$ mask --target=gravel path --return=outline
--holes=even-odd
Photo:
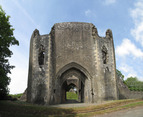
[[[103,115],[93,116],[96,117],[143,117],[143,106],[139,107],[131,108],[130,109],[118,111],[117,112],[107,113]]]

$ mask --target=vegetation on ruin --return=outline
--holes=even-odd
[[[122,71],[120,71],[117,69],[116,68],[116,73],[121,80],[124,81],[124,75],[120,72]]]
[[[127,100],[124,100],[108,101],[104,103],[99,105],[92,104],[86,105],[88,106],[76,107],[72,107],[74,108],[69,107],[63,108],[65,107],[60,107],[44,106],[29,104],[25,102],[17,101],[0,101],[0,116],[9,117],[13,116],[14,117],[45,117],[50,116],[55,117],[55,116],[59,117],[64,116],[72,117],[79,116],[91,116],[108,113],[120,110],[131,108],[138,106],[143,106],[143,100],[140,100],[131,99]]]
[[[19,45],[18,39],[17,41],[13,34],[14,28],[13,30],[12,26],[9,21],[10,16],[6,16],[6,14],[3,10],[1,6],[0,7],[0,99],[5,99],[7,96],[8,92],[8,88],[7,86],[9,85],[10,81],[10,77],[7,75],[11,73],[11,69],[12,69],[15,67],[11,65],[10,66],[8,58],[13,54],[11,50],[10,49],[11,46],[14,45]]]
[[[143,91],[143,81],[139,81],[137,77],[131,77],[133,76],[126,78],[128,79],[124,80],[124,75],[120,72],[122,71],[120,71],[117,69],[116,68],[116,72],[119,78],[122,80],[124,84],[128,86],[128,88],[132,91]]]

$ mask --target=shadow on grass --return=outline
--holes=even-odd
[[[52,107],[42,106],[29,104],[24,102],[16,101],[0,101],[0,117],[50,117],[48,116],[57,117],[64,117],[62,116],[74,117],[76,116],[76,112],[73,109],[69,108],[64,108]]]

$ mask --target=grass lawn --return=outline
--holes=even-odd
[[[72,92],[66,92],[66,96],[68,100],[78,100],[78,95],[76,93]]]
[[[61,117],[65,116],[70,117],[77,117],[75,116],[82,117],[93,116],[95,115],[107,113],[116,111],[124,109],[132,108],[138,106],[143,106],[143,100],[139,100],[131,99],[129,100],[123,100],[109,101],[106,103],[98,105],[92,105],[84,107],[65,108],[59,107],[61,108],[56,107],[42,106],[33,104],[29,104],[25,102],[17,101],[0,101],[0,117],[50,117]]]

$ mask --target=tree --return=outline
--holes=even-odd
[[[10,51],[10,46],[15,45],[19,45],[19,43],[14,36],[13,33],[14,30],[10,24],[9,20],[10,16],[6,16],[6,14],[3,10],[1,6],[0,7],[0,99],[4,99],[7,95],[8,93],[8,89],[7,85],[8,86],[10,82],[10,77],[8,77],[8,74],[12,72],[9,71],[15,67],[11,65],[10,66],[8,59],[9,56],[10,58],[12,54],[13,54],[11,50]]]
[[[143,91],[143,82],[138,80],[138,78],[136,77],[130,77],[125,80],[125,84],[127,85],[130,90],[135,91]]]
[[[116,73],[121,80],[124,81],[124,75],[120,72],[122,71],[120,71],[117,69],[116,68]]]

